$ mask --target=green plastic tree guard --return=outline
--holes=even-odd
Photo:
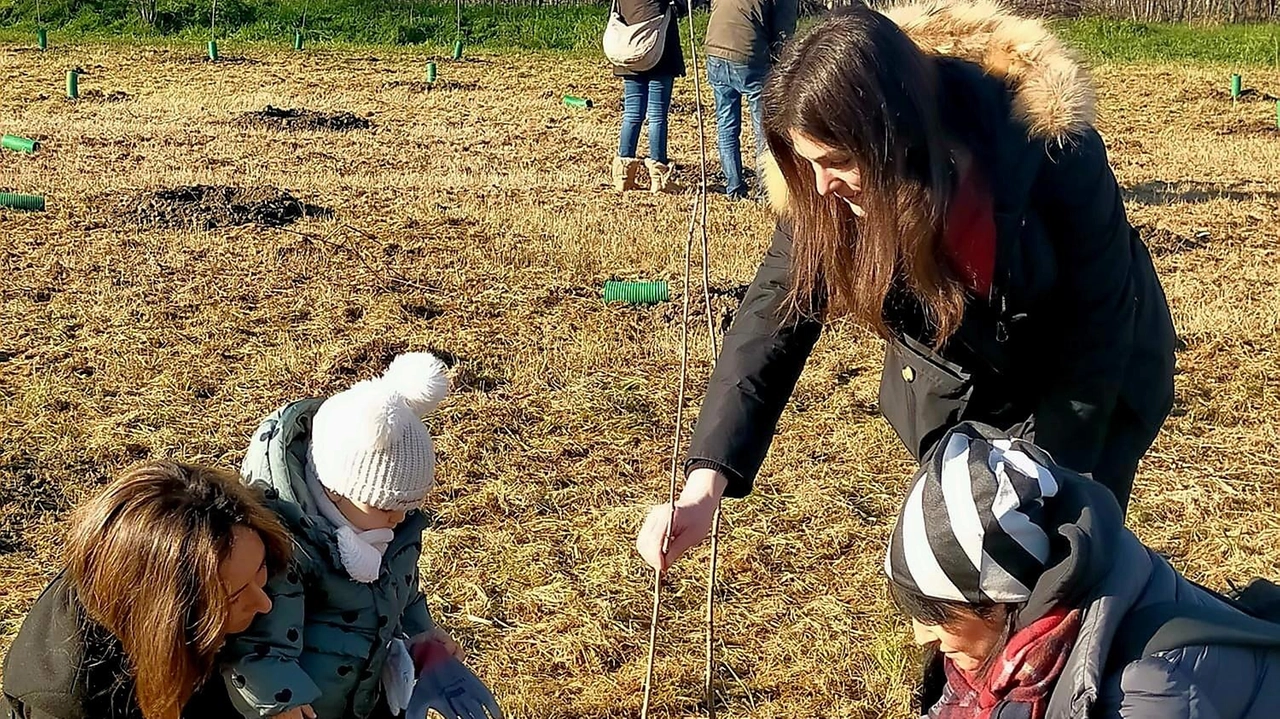
[[[208,57],[210,61],[217,61],[219,56],[217,42],[211,39],[208,44]]]
[[[570,95],[566,95],[563,99],[564,104],[570,107],[582,109],[590,109],[594,106],[591,100]]]
[[[438,75],[438,70],[435,62],[427,62],[426,77],[427,84],[433,84],[436,82]]]
[[[66,91],[68,98],[75,99],[79,98],[78,85],[78,77],[79,73],[75,70],[67,71],[66,82]]]
[[[46,29],[40,28],[37,32],[37,38],[38,46],[41,51],[47,50],[48,46],[48,35]]]
[[[453,49],[452,59],[456,61],[462,59],[463,49],[463,43],[461,39],[457,39],[454,44]]]
[[[0,193],[0,207],[4,207],[21,210],[32,211],[45,211],[45,198],[41,196],[26,195],[13,193]]]
[[[664,281],[646,282],[635,282],[607,281],[604,286],[603,295],[605,303],[622,302],[633,304],[655,304],[669,301],[670,297],[668,283]]]
[[[1240,98],[1242,91],[1242,77],[1238,74],[1234,74],[1231,76],[1230,89],[1230,93],[1233,100]]]
[[[0,147],[22,153],[32,154],[39,149],[39,142],[17,136],[7,134],[0,138]]]
[[[300,51],[304,49],[304,40],[303,35],[301,31],[295,31],[294,38],[294,48],[296,51]]]

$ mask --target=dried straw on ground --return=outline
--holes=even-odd
[[[0,189],[48,194],[46,214],[0,213],[0,399],[0,648],[55,569],[66,510],[127,464],[157,455],[235,466],[256,421],[286,400],[330,392],[376,372],[400,350],[437,349],[456,359],[455,393],[432,423],[441,455],[422,572],[433,611],[463,642],[514,718],[624,717],[638,715],[651,578],[630,547],[644,507],[662,495],[674,414],[679,332],[671,308],[604,307],[597,295],[604,279],[679,278],[688,199],[607,193],[604,168],[615,150],[619,87],[598,60],[498,55],[440,65],[442,86],[423,93],[423,55],[223,49],[245,59],[210,65],[193,49],[59,48],[47,55],[6,47],[0,129],[43,141],[35,157],[0,154]],[[1280,577],[1280,379],[1280,133],[1266,131],[1273,107],[1225,99],[1223,69],[1100,67],[1102,124],[1135,221],[1153,229],[1158,264],[1184,341],[1174,414],[1140,472],[1131,519],[1140,536],[1197,579],[1217,587],[1258,574]],[[905,717],[912,652],[883,595],[879,554],[911,465],[875,407],[880,345],[848,327],[837,327],[822,341],[795,395],[754,498],[728,505],[720,599],[721,717]],[[192,232],[143,226],[115,211],[121,196],[195,184],[279,188],[334,213],[275,228],[251,225]],[[699,713],[704,550],[672,572],[661,636],[656,717]],[[711,209],[717,311],[750,279],[771,227],[764,209],[715,201]],[[283,132],[237,119],[267,106],[353,113],[374,120],[370,130]],[[671,142],[678,161],[695,157],[690,85],[681,81]],[[129,100],[71,103],[60,97],[63,73],[82,65],[81,88],[128,93]],[[704,324],[695,323],[694,399],[708,374]],[[592,112],[565,108],[562,93],[593,98]],[[1275,95],[1280,81],[1258,70],[1247,75]]]

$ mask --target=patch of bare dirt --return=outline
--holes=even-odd
[[[1235,117],[1218,124],[1215,131],[1218,136],[1265,136],[1280,137],[1280,130],[1274,123],[1256,119]]]
[[[1192,237],[1180,235],[1167,229],[1148,225],[1137,225],[1136,228],[1152,255],[1158,257],[1176,254],[1202,248],[1208,246],[1211,238],[1209,232],[1198,232]]]
[[[325,113],[301,108],[297,109],[282,109],[268,105],[264,110],[247,113],[241,116],[241,121],[248,124],[289,131],[312,130],[342,132],[369,129],[374,126],[371,121],[349,112]]]
[[[424,81],[397,81],[384,82],[383,89],[402,89],[412,92],[472,92],[480,89],[480,83],[475,81],[438,80],[434,83],[428,83]]]
[[[113,103],[122,102],[132,99],[132,96],[123,91],[115,90],[117,91],[106,92],[99,90],[88,90],[80,93],[79,100],[86,102]]]
[[[713,287],[709,290],[711,315],[720,334],[726,333],[750,285],[742,284],[725,287]],[[699,326],[703,326],[707,305],[706,298],[700,288],[692,288],[690,300],[690,321]],[[664,306],[662,313],[664,321],[670,324],[680,322],[683,316],[683,304],[679,302],[672,302]]]

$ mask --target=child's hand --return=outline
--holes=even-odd
[[[460,661],[465,660],[465,652],[461,645],[455,641],[449,633],[440,627],[436,627],[428,632],[429,638],[443,645],[449,654]]]
[[[288,711],[275,715],[276,719],[316,719],[316,715],[310,705],[304,705]]]
[[[436,627],[409,640],[409,650],[416,668],[420,673],[424,666],[431,663],[433,656],[447,655],[452,656],[460,661],[464,660],[464,650],[451,636],[448,632],[439,627]]]

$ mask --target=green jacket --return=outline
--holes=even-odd
[[[369,585],[352,580],[340,563],[335,528],[318,511],[306,486],[305,469],[312,418],[324,400],[312,399],[290,404],[264,420],[256,431],[241,470],[246,483],[264,485],[265,498],[294,535],[295,555],[289,570],[270,578],[266,589],[274,604],[271,612],[259,616],[245,633],[232,638],[224,652],[223,677],[236,708],[248,719],[271,716],[309,703],[319,717],[364,719],[372,714],[382,697],[381,675],[392,638],[413,637],[434,627],[418,583],[421,536],[428,523],[420,510],[413,510],[397,528],[384,556],[381,577]]]

